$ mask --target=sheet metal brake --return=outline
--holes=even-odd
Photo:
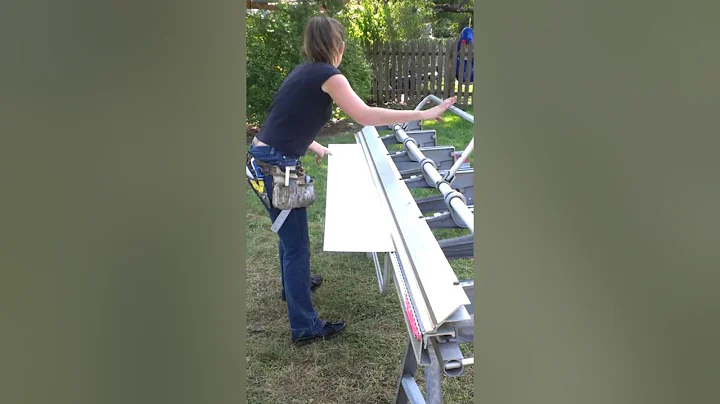
[[[409,340],[395,399],[395,403],[441,403],[440,375],[453,377],[462,374],[465,367],[473,365],[474,359],[464,357],[459,344],[473,342],[473,303],[474,285],[472,280],[459,280],[450,264],[451,259],[472,257],[474,225],[472,198],[472,169],[466,161],[473,148],[473,140],[462,153],[456,153],[452,147],[437,148],[435,134],[425,130],[406,130],[407,124],[391,125],[392,134],[381,137],[376,127],[368,126],[355,134],[356,145],[329,145],[333,153],[328,164],[325,251],[366,252],[374,262],[380,293],[387,294],[391,275],[397,292],[407,328]],[[470,234],[452,239],[437,240],[431,229],[439,227],[466,229]],[[439,195],[416,199],[409,189],[419,187],[435,189]],[[420,391],[414,378],[418,365],[425,366],[425,395]],[[472,123],[474,118],[464,111],[452,106],[449,111]],[[438,97],[428,96],[415,109],[420,109],[428,102],[443,102]],[[389,152],[387,145],[402,144],[403,152]],[[361,192],[353,192],[348,184],[360,184]],[[402,173],[395,162],[402,161]],[[446,161],[445,153],[453,160]],[[439,165],[435,160],[444,160]]]

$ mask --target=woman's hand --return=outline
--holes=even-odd
[[[332,155],[331,151],[327,148],[323,146],[319,146],[321,147],[316,151],[315,150],[316,158],[316,163],[321,166],[323,158],[326,155]]]
[[[451,106],[456,102],[457,98],[458,97],[454,96],[453,97],[446,99],[440,104],[432,108],[425,111],[426,115],[425,120],[436,120],[440,122],[443,122],[441,115]]]
[[[319,165],[323,164],[322,163],[323,157],[326,155],[332,155],[331,151],[327,148],[320,144],[316,142],[313,142],[309,148],[316,156],[315,162]]]

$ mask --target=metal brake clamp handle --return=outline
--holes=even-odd
[[[426,157],[425,158],[421,160],[419,164],[421,168],[422,172],[422,174],[426,182],[429,186],[433,186],[435,185],[431,178],[429,176],[427,172],[424,168],[425,164],[430,164],[436,170],[437,170],[437,166],[435,162],[431,159],[430,159]]]
[[[462,228],[468,228],[466,224],[463,221],[457,214],[451,205],[451,201],[455,198],[459,198],[464,204],[467,204],[467,201],[464,195],[456,190],[453,190],[447,194],[444,198],[447,207],[451,217],[454,223],[458,226]]]

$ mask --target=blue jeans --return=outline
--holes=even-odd
[[[326,325],[319,317],[311,302],[310,257],[310,245],[307,214],[307,208],[292,209],[278,232],[279,240],[279,253],[282,289],[287,303],[291,336],[293,340],[304,336],[317,334]],[[276,149],[266,146],[252,146],[249,151],[255,159],[271,165],[282,166],[297,166],[298,158],[286,157]],[[264,175],[264,183],[270,200],[272,201],[273,178],[269,175]],[[273,223],[281,211],[271,206],[267,211]]]

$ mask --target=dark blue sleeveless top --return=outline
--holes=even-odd
[[[333,75],[342,73],[335,67],[325,63],[305,63],[296,67],[285,79],[275,95],[265,120],[257,136],[259,140],[276,149],[288,157],[300,157],[306,153],[308,147],[314,140],[321,129],[330,119],[332,115],[332,98],[321,89],[322,84]]]

